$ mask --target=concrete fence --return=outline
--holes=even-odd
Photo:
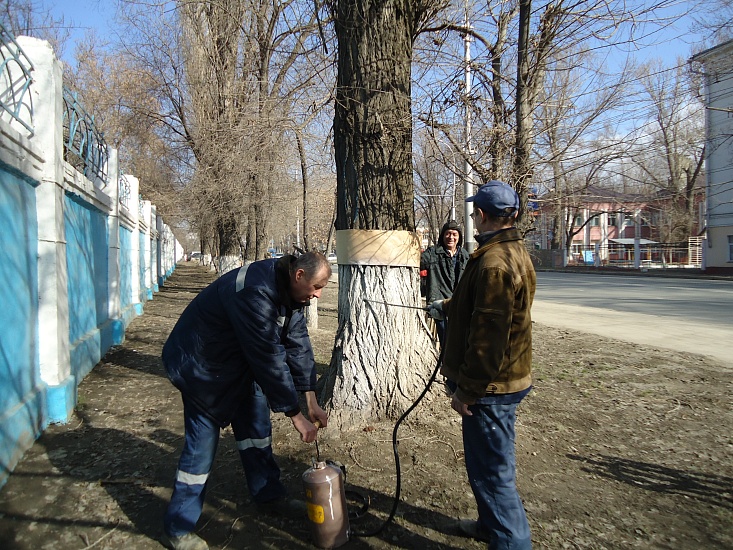
[[[157,212],[155,206],[139,197],[139,181],[133,176],[120,174],[117,150],[107,150],[105,177],[91,180],[64,160],[62,65],[47,42],[20,36],[16,43],[32,63],[31,81],[24,99],[23,119],[2,114],[0,123],[0,488],[25,452],[49,424],[68,422],[76,404],[78,385],[110,347],[122,343],[127,326],[173,271],[177,260],[183,257],[183,250]],[[10,95],[8,91],[21,79],[17,69],[7,62],[0,77],[0,101]]]

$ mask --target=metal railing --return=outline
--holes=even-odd
[[[119,203],[123,206],[129,210],[130,209],[131,189],[130,183],[125,174],[120,172],[119,181]]]
[[[98,131],[94,121],[94,117],[89,115],[78,101],[77,95],[64,86],[63,91],[64,110],[63,119],[64,143],[64,159],[91,180],[98,179],[104,187],[107,182],[108,148],[102,133]]]
[[[582,246],[574,245],[565,262],[566,250],[530,250],[536,265],[546,267],[579,266],[633,268],[637,267],[636,253],[633,244],[624,244],[610,243],[603,246]],[[687,242],[671,243],[653,243],[641,244],[638,251],[639,255],[638,264],[639,268],[657,269],[701,268],[703,239],[699,237],[690,237]]]
[[[29,91],[32,80],[31,73],[33,69],[33,65],[23,50],[17,43],[14,34],[0,23],[0,109],[0,119],[7,115],[12,119],[16,121],[32,135],[34,134],[32,97]]]

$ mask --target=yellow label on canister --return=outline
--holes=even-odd
[[[325,519],[325,514],[324,509],[322,506],[307,502],[307,506],[308,516],[310,520],[314,523],[320,524],[324,523]]]

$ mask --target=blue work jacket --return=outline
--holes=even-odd
[[[294,304],[289,293],[289,266],[295,257],[285,256],[278,259],[262,260],[228,272],[204,289],[184,310],[164,346],[162,356],[168,376],[174,385],[201,410],[223,427],[228,425],[241,400],[254,380],[262,388],[272,411],[292,414],[299,410],[298,392],[314,390],[316,381],[315,362],[303,312],[304,304]]]

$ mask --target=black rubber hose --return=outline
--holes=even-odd
[[[382,532],[387,525],[393,521],[395,515],[400,501],[401,485],[401,470],[399,458],[397,437],[399,426],[409,414],[413,411],[428,392],[437,375],[442,364],[442,349],[435,368],[427,384],[421,394],[414,402],[401,416],[397,421],[393,429],[392,440],[396,472],[396,484],[395,495],[392,509],[389,516],[378,529],[365,533],[361,533],[353,531],[349,535],[357,537],[369,537],[374,536]]]

